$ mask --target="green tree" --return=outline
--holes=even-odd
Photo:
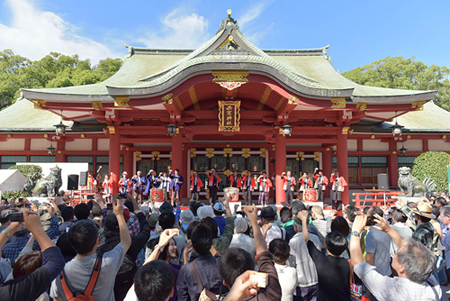
[[[92,67],[89,60],[81,60],[77,55],[69,56],[54,52],[37,61],[31,61],[14,53],[12,50],[8,49],[0,52],[0,110],[13,103],[20,95],[20,88],[30,89],[37,88],[49,88],[64,87],[80,85],[94,84],[105,80],[111,76],[119,70],[122,64],[122,60],[117,58],[109,58],[102,60],[96,65]]]
[[[17,92],[22,84],[20,77],[20,70],[28,68],[31,64],[31,61],[25,58],[15,54],[10,50],[7,50],[0,52],[0,108],[4,107],[10,104],[12,99],[15,99],[16,92]]]
[[[450,69],[444,66],[440,67],[435,65],[427,66],[422,62],[416,61],[414,55],[410,58],[406,59],[402,57],[387,57],[384,59],[376,61],[368,65],[351,70],[342,74],[345,77],[359,84],[364,85],[380,87],[401,89],[420,90],[436,90],[437,92],[434,99],[435,103],[446,110],[450,111],[450,83],[449,79],[450,73]]]
[[[448,186],[447,171],[447,166],[450,165],[450,155],[444,152],[437,152],[429,151],[421,154],[415,159],[414,164],[412,171],[412,175],[421,181],[423,181],[427,175],[431,177],[431,178],[437,186],[438,191],[442,190],[446,190]]]

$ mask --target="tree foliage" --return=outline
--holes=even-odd
[[[14,170],[19,170],[26,179],[27,177],[27,179],[35,175],[39,175],[36,178],[36,180],[40,180],[42,177],[42,167],[38,165],[14,165],[10,167],[9,168],[9,169]]]
[[[450,112],[450,83],[449,79],[450,73],[450,69],[444,66],[440,67],[435,65],[427,66],[422,62],[416,61],[414,56],[407,59],[400,57],[387,57],[384,59],[376,61],[368,65],[351,70],[342,74],[345,77],[359,84],[364,85],[380,87],[401,89],[420,90],[436,90],[437,92],[434,100],[436,104]]]
[[[450,155],[444,152],[437,152],[429,151],[421,154],[415,159],[412,174],[414,176],[421,181],[425,180],[425,176],[430,176],[431,178],[437,186],[438,191],[442,190],[446,190],[448,186],[447,171],[447,166],[450,165]]]
[[[32,61],[26,58],[16,54],[11,50],[7,49],[0,52],[0,110],[15,102],[20,95],[20,88],[50,88],[92,84],[103,81],[113,75],[121,66],[123,60],[109,58],[102,60],[96,65],[92,66],[89,60],[81,60],[77,55],[69,56],[54,52],[37,61]]]

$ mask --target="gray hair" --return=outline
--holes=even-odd
[[[405,251],[399,252],[397,254],[398,258],[398,262],[403,265],[405,269],[405,273],[408,279],[412,281],[420,284],[429,279],[435,265],[435,256],[433,252],[425,247],[424,245],[412,238],[408,240],[408,243]]]
[[[443,207],[441,210],[441,212],[444,216],[449,217],[450,215],[450,207]]]

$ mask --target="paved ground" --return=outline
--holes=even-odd
[[[448,284],[445,286],[441,286],[443,292],[443,296],[442,300],[445,301],[450,300],[450,285]]]

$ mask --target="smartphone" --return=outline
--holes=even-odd
[[[111,203],[107,203],[107,210],[113,210],[113,204]]]
[[[23,213],[21,212],[16,212],[11,214],[11,222],[23,222],[24,218],[23,220]]]

